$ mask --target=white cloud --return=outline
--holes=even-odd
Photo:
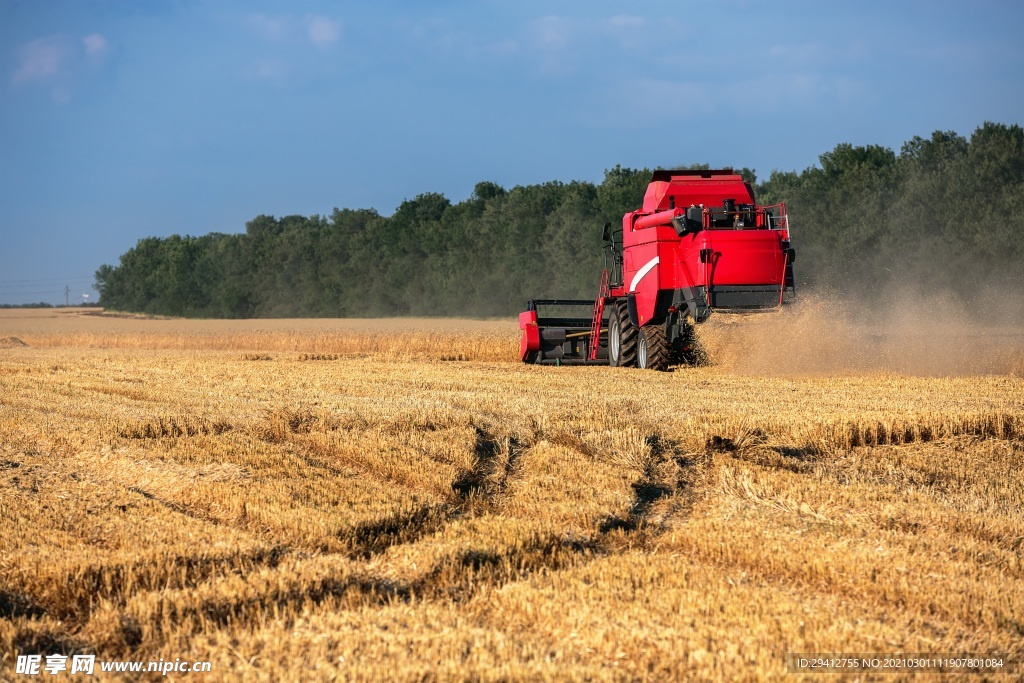
[[[99,56],[106,52],[109,48],[108,42],[105,37],[98,33],[94,33],[81,38],[87,56]]]
[[[641,102],[650,105],[644,108],[645,116],[675,119],[684,118],[692,118],[705,115],[713,111],[712,96],[713,90],[706,83],[695,81],[672,80],[649,78],[641,78],[632,85],[628,100],[631,104]]]
[[[585,57],[584,51],[576,49],[580,34],[585,32],[587,28],[586,22],[570,18],[554,16],[548,16],[535,20],[529,27],[529,38],[533,48],[532,53],[541,74],[547,77],[565,78],[578,72]]]
[[[18,85],[44,81],[58,74],[68,56],[67,41],[60,36],[51,36],[32,41],[22,46],[18,51],[18,65],[12,77],[12,83]]]
[[[650,55],[660,53],[678,41],[680,30],[677,22],[670,18],[654,22],[639,16],[620,14],[609,17],[593,18],[579,18],[550,15],[535,20],[528,25],[528,35],[537,54],[541,72],[548,75],[565,77],[574,74],[589,60],[595,59],[602,54],[602,60],[610,53],[621,51]]]
[[[481,52],[491,54],[498,56],[504,56],[516,54],[519,50],[519,44],[515,40],[509,39],[505,39],[494,43],[486,44],[481,48]]]
[[[265,81],[280,85],[286,81],[289,71],[289,65],[279,60],[265,59],[256,62],[248,66],[243,72],[243,76],[251,80]]]
[[[834,77],[812,72],[784,72],[747,80],[721,83],[712,91],[712,96],[724,105],[728,105],[736,115],[742,118],[755,118],[768,114],[781,114],[798,110],[806,112],[835,110],[836,105],[845,108],[858,103],[872,102],[873,98],[865,83],[859,80],[845,77]],[[745,95],[736,97],[737,92]]]
[[[547,49],[562,49],[569,43],[570,35],[573,31],[572,20],[555,16],[548,16],[536,20],[533,25],[533,36],[538,45]]]
[[[262,14],[248,16],[246,23],[251,31],[265,40],[276,42],[291,42],[303,37],[317,47],[324,48],[332,46],[339,40],[343,23],[322,15],[308,15],[303,19],[290,15],[270,16]]]
[[[442,54],[448,57],[463,57],[469,60],[511,57],[520,53],[521,45],[519,41],[510,37],[502,37],[501,30],[494,33],[472,31],[468,31],[449,20],[431,18],[423,20],[412,21],[405,19],[396,22],[403,35],[420,43],[420,49],[426,50],[434,54]]]
[[[802,72],[778,74],[754,79],[731,80],[644,78],[614,81],[602,95],[606,106],[594,109],[584,122],[595,127],[643,127],[652,122],[691,122],[724,116],[730,118],[746,119],[782,114],[798,109],[802,111],[830,111],[862,101],[870,95],[864,83],[852,78],[827,78],[819,74]],[[637,117],[637,103],[644,103],[643,116]]]
[[[275,41],[283,40],[289,31],[290,20],[283,17],[273,17],[261,14],[257,14],[248,17],[247,23],[253,31],[264,38]]]
[[[72,94],[71,88],[65,84],[61,84],[54,87],[51,91],[51,98],[54,103],[60,105],[66,104],[71,100]]]
[[[404,29],[409,31],[413,37],[422,39],[427,38],[432,38],[439,35],[451,34],[454,29],[453,23],[449,20],[445,20],[436,18],[431,18],[414,22],[407,19],[400,20],[399,25]]]
[[[872,52],[869,46],[863,41],[856,41],[849,43],[832,43],[826,44],[818,42],[796,43],[782,43],[773,45],[764,53],[769,59],[798,65],[815,64],[819,66],[830,64],[860,62],[871,57]]]
[[[11,84],[17,87],[41,87],[49,89],[51,98],[55,104],[62,105],[70,102],[75,94],[99,77],[106,56],[112,49],[107,39],[98,32],[75,39],[66,35],[55,35],[36,39],[20,46],[16,51],[16,65],[11,77]]]
[[[312,16],[307,19],[308,36],[312,43],[318,47],[325,48],[330,46],[337,42],[342,28],[342,22],[332,20],[329,18],[321,16]]]
[[[625,29],[629,28],[636,29],[646,26],[648,22],[646,18],[626,15],[616,15],[608,20],[608,23],[614,28],[618,28]]]
[[[614,79],[603,88],[594,92],[595,101],[599,106],[585,107],[581,122],[585,125],[597,128],[615,128],[642,129],[647,127],[653,122],[663,125],[667,122],[692,122],[708,116],[716,110],[712,96],[713,90],[707,83],[690,80],[646,78]]]

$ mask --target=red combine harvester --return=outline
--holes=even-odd
[[[744,312],[778,308],[796,296],[792,268],[794,258],[785,203],[766,207],[756,204],[751,185],[731,170],[655,170],[640,209],[623,215],[620,247],[607,223],[604,235],[612,264],[602,272],[597,300],[531,300],[518,320],[522,331],[521,357],[524,362],[546,364],[604,364],[666,370],[670,364],[694,362],[693,325],[706,321],[713,311]]]

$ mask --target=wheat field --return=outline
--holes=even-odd
[[[517,326],[511,321],[182,321],[86,315],[76,311],[0,311],[0,680],[30,680],[13,673],[18,654],[89,653],[108,659],[211,661],[211,673],[187,675],[194,680],[525,681],[820,680],[787,672],[788,653],[1001,653],[1008,662],[1024,658],[1024,345],[1019,330],[992,332],[954,363],[948,334],[933,364],[929,331],[859,341],[814,311],[793,317],[722,321],[704,334],[714,364],[664,373],[604,367],[534,367],[516,363]],[[969,680],[1015,680],[1018,670]],[[869,674],[857,680],[898,680],[914,676]]]

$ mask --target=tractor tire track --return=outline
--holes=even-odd
[[[0,592],[0,618],[9,619],[27,617],[34,621],[53,620],[63,625],[62,632],[75,632],[89,621],[95,608],[104,602],[123,609],[139,593],[193,589],[205,582],[229,576],[245,576],[264,569],[276,569],[286,557],[302,558],[287,547],[275,546],[221,555],[186,555],[158,556],[114,565],[92,564],[71,570],[64,581],[42,594],[37,594],[29,587],[22,593]],[[70,648],[80,652],[85,643],[52,633],[57,651],[65,652]],[[15,636],[15,642],[24,642],[27,650],[34,639],[46,637],[29,629]]]
[[[656,434],[648,437],[649,454],[637,479],[632,483],[633,495],[629,508],[620,516],[609,516],[592,535],[581,538],[559,533],[538,534],[503,550],[471,549],[446,555],[417,577],[402,582],[357,568],[348,575],[327,574],[279,583],[254,596],[210,599],[195,603],[180,604],[170,597],[162,607],[170,624],[192,623],[198,629],[230,624],[255,623],[271,614],[296,610],[311,604],[347,610],[426,600],[460,604],[512,582],[525,580],[538,573],[562,571],[581,566],[629,547],[645,547],[662,532],[649,518],[658,502],[670,497],[698,496],[694,489],[705,461],[681,453],[678,446]],[[436,533],[457,519],[486,514],[511,487],[527,449],[520,441],[477,426],[473,465],[451,483],[451,499],[400,512],[348,529],[338,537],[347,543],[350,559],[367,560],[396,546],[415,542]],[[123,614],[120,634],[114,641],[84,644],[111,652],[130,651],[141,635],[134,615]],[[194,583],[203,578],[216,578],[216,569],[186,571]],[[279,549],[262,560],[261,565],[273,567],[288,550]]]
[[[472,496],[481,496],[489,501],[506,491],[513,475],[518,467],[524,448],[519,439],[513,436],[501,438],[494,433],[474,424],[476,435],[474,447],[474,464],[470,469],[462,473],[452,484],[451,489],[463,503]]]
[[[654,433],[645,438],[648,451],[640,476],[631,485],[634,492],[631,504],[624,515],[609,515],[598,525],[598,531],[602,538],[611,532],[620,531],[630,535],[642,534],[644,541],[652,540],[660,534],[662,529],[655,528],[651,521],[652,511],[658,502],[670,497],[677,498],[676,513],[688,514],[700,497],[703,478],[711,463],[710,455],[686,454],[680,444]]]
[[[383,553],[393,546],[414,543],[427,536],[435,534],[460,515],[460,509],[451,503],[426,504],[412,511],[400,511],[379,519],[359,524],[340,533],[339,537],[347,546],[347,555],[353,559],[369,559],[376,555]]]
[[[198,512],[186,506],[163,498],[144,489],[134,486],[127,486],[127,490],[140,495],[147,500],[151,501],[173,512],[190,518],[195,520],[220,526],[221,525],[234,526],[229,522],[218,518],[214,516]]]
[[[344,530],[338,537],[348,546],[347,554],[354,559],[367,559],[385,552],[393,546],[412,543],[438,532],[456,519],[481,515],[492,509],[499,497],[506,492],[519,467],[526,448],[515,436],[503,437],[484,427],[474,425],[475,433],[473,466],[458,475],[452,483],[450,499],[444,502],[424,505],[410,511],[403,511]]]
[[[469,550],[443,557],[420,576],[410,581],[397,581],[366,573],[356,572],[347,576],[325,575],[315,579],[276,586],[255,597],[210,600],[182,607],[170,600],[165,607],[169,623],[210,623],[222,627],[228,624],[251,622],[266,614],[298,609],[311,604],[318,606],[330,602],[336,609],[356,609],[425,600],[463,603],[484,592],[542,571],[559,571],[579,564],[602,554],[602,550],[594,544],[568,540],[556,535],[536,536],[523,544],[500,552]]]

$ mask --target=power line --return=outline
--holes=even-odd
[[[39,279],[22,279],[0,280],[0,286],[4,285],[21,283],[44,284],[53,282],[58,283],[73,281],[78,281],[91,280],[95,279],[95,275],[88,275],[86,276],[81,276],[63,277]]]
[[[52,286],[45,283],[40,283],[38,284],[12,285],[5,286],[0,284],[0,292],[9,291],[16,294],[18,290],[29,288],[36,288],[42,286]],[[72,280],[66,280],[63,284],[77,288],[84,286],[88,287],[92,285],[85,280],[76,281]],[[61,283],[54,283],[52,287],[61,287]]]
[[[63,294],[63,290],[48,290],[44,291],[22,292],[15,293],[5,294],[0,293],[0,296],[7,297],[22,296],[26,296],[45,295],[50,294],[54,295]]]

